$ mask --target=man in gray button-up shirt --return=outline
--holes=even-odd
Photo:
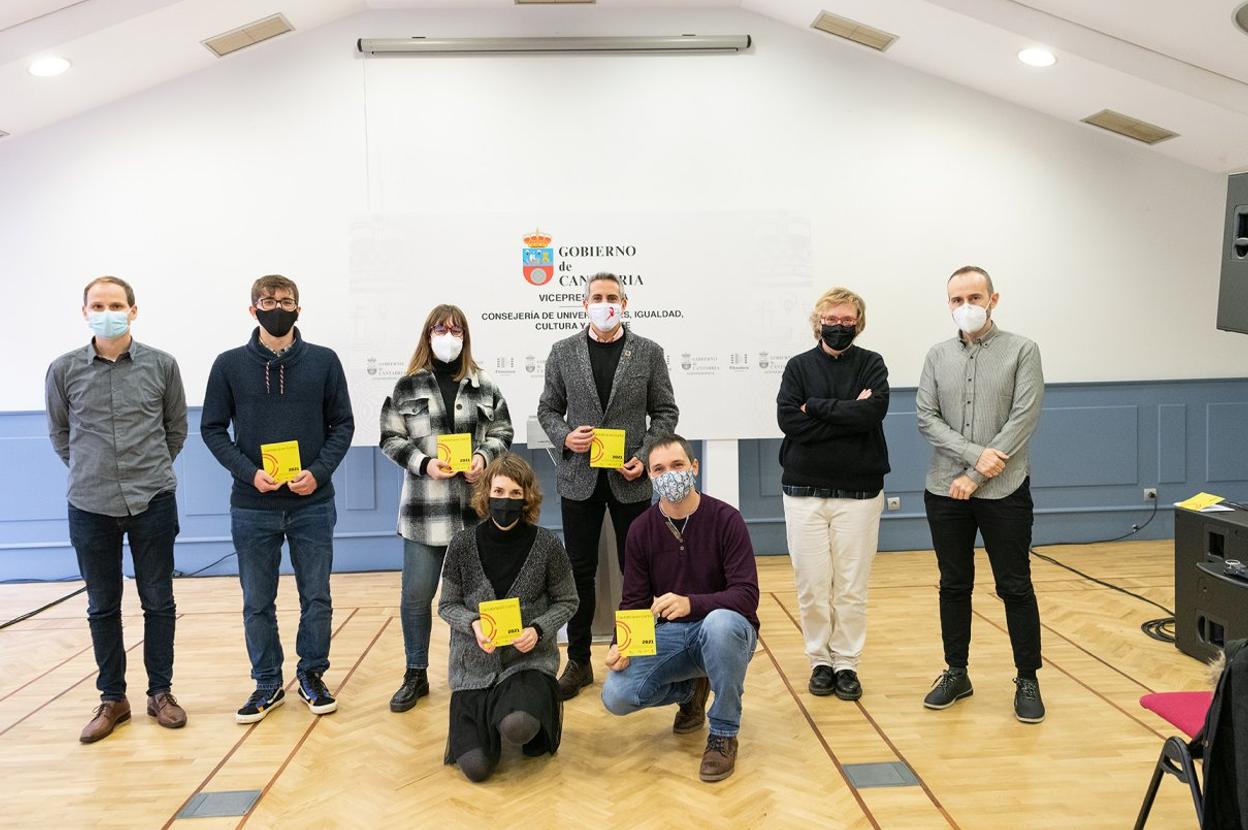
[[[101,739],[130,716],[125,679],[126,658],[121,619],[123,537],[128,537],[138,591],[145,616],[144,659],[148,677],[148,713],[169,729],[185,725],[186,715],[171,694],[175,609],[172,585],[174,542],[178,529],[173,462],[187,438],[186,401],[177,363],[171,355],[136,342],[129,331],[138,311],[131,286],[117,277],[100,277],[84,288],[83,315],[95,335],[87,346],[58,357],[48,369],[45,388],[49,433],[54,449],[68,467],[68,512],[70,536],[88,592],[88,616],[99,674],[97,680],[102,702],[79,738],[86,744]]]
[[[960,334],[931,348],[925,362],[915,403],[919,430],[935,448],[926,481],[925,507],[940,572],[940,610],[946,668],[924,701],[928,708],[943,709],[972,693],[967,667],[971,627],[971,601],[974,579],[974,547],[977,532],[982,535],[996,583],[996,593],[1003,599],[1016,669],[1015,715],[1021,722],[1036,723],[1045,718],[1035,671],[1041,667],[1039,615],[1029,568],[1033,507],[1030,494],[1028,444],[1040,418],[1044,388],[1039,349],[1030,339],[999,329],[990,317],[999,300],[987,271],[970,265],[956,271],[948,281],[948,302]]]

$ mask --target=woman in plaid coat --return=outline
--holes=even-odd
[[[380,446],[384,454],[405,470],[398,521],[398,534],[404,538],[404,566],[402,576],[401,616],[407,665],[402,684],[390,701],[391,712],[409,711],[429,690],[427,673],[433,597],[437,588],[447,545],[455,533],[478,520],[470,503],[472,487],[488,463],[509,449],[514,434],[506,402],[494,382],[473,359],[466,314],[454,305],[437,305],[428,315],[418,344],[406,372],[382,406]],[[451,472],[450,465],[438,458],[438,436],[468,432],[472,437],[472,468],[464,473]]]

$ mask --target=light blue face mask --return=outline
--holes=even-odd
[[[98,311],[88,313],[87,324],[96,336],[106,339],[114,339],[125,335],[129,328],[129,311]]]
[[[652,480],[653,487],[660,496],[671,503],[677,503],[683,501],[693,490],[696,483],[696,473],[691,469],[665,472]]]

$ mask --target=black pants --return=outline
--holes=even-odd
[[[578,609],[568,623],[568,659],[584,663],[590,660],[591,625],[596,609],[595,581],[598,565],[598,549],[604,510],[609,509],[615,536],[621,571],[624,565],[625,543],[631,523],[652,504],[650,500],[627,503],[619,502],[611,491],[605,470],[600,476],[596,489],[589,499],[578,501],[562,498],[561,503],[564,538],[579,598]]]
[[[123,589],[122,553],[123,537],[128,537],[134,568],[135,582],[144,616],[144,661],[148,679],[147,695],[171,690],[176,612],[172,583],[175,538],[179,531],[177,507],[174,492],[155,495],[143,513],[119,518],[83,511],[69,504],[68,515],[70,536],[87,589],[89,625],[98,669],[97,686],[103,701],[124,699],[126,691],[126,652],[123,640],[121,608]]]
[[[1041,638],[1038,608],[1031,580],[1029,559],[1033,521],[1033,504],[1027,478],[1012,494],[1000,499],[973,498],[963,501],[925,492],[926,513],[940,573],[940,612],[945,660],[950,667],[963,668],[967,666],[971,629],[972,607],[971,600],[974,583],[974,549],[977,530],[982,535],[995,581],[996,592],[1003,601],[1015,665],[1021,671],[1034,671],[1041,667]]]

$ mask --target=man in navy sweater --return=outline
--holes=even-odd
[[[647,471],[660,500],[634,520],[628,534],[620,609],[649,609],[656,618],[656,656],[624,657],[613,644],[607,654],[608,676],[601,695],[605,706],[613,714],[624,715],[646,708],[679,704],[672,730],[680,735],[701,729],[709,714],[710,729],[700,768],[700,779],[709,783],[729,777],[735,768],[745,675],[757,643],[759,591],[754,553],[743,517],[734,507],[695,490],[698,466],[687,441],[676,434],[657,438],[647,454]],[[708,713],[705,703],[712,688],[716,696]]]
[[[868,581],[877,548],[883,497],[883,478],[890,468],[882,424],[889,404],[888,371],[880,355],[853,344],[866,325],[866,306],[858,294],[836,287],[819,298],[810,319],[816,346],[787,362],[777,400],[778,423],[785,436],[781,446],[782,486],[788,547],[793,566],[806,654],[813,670],[808,686],[812,694],[856,701],[863,695],[856,669],[865,643]]]
[[[219,354],[211,370],[201,420],[201,434],[210,451],[234,477],[231,499],[232,538],[238,555],[240,581],[243,589],[245,638],[256,689],[235,717],[238,723],[256,723],[283,701],[283,652],[278,633],[275,604],[283,540],[288,542],[300,598],[300,619],[296,643],[298,694],[317,716],[334,711],[338,705],[321,680],[328,662],[332,612],[330,581],[336,512],[331,476],[349,449],[354,425],[345,376],[338,357],[331,349],[306,343],[294,325],[300,311],[297,285],[286,277],[272,275],[259,278],[252,286],[250,314],[260,323],[246,345]],[[299,471],[288,481],[272,460],[263,458],[262,445],[297,441]]]

